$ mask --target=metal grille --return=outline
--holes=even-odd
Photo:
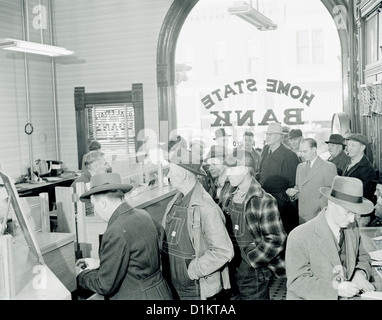
[[[134,108],[131,103],[127,104],[99,105],[87,105],[86,108],[87,112],[88,136],[88,143],[93,140],[96,140],[100,142],[102,146],[102,150],[105,154],[108,161],[123,160],[127,160],[134,156],[135,156],[136,145]]]

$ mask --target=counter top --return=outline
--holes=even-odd
[[[137,190],[141,187],[132,190],[132,192],[127,194],[126,197],[127,202],[134,207],[139,208],[144,208],[152,204],[160,201],[168,197],[175,195],[177,191],[172,185],[168,185],[161,188],[157,186],[152,187],[144,187],[140,190]],[[138,193],[134,193],[135,190]]]
[[[57,178],[53,179],[53,177],[50,177],[49,181],[47,181],[43,180],[42,182],[38,183],[19,183],[15,184],[16,190],[17,190],[19,194],[24,192],[29,191],[40,188],[44,188],[48,186],[51,186],[65,182],[73,181],[77,177],[61,178]]]
[[[47,232],[46,232],[38,232],[34,234],[36,241],[40,249],[42,255],[53,250],[61,247],[71,242],[75,242],[75,235],[72,233]]]
[[[156,186],[152,188],[150,187],[142,188],[138,190],[140,187],[132,190],[138,191],[135,193],[132,192],[127,194],[125,198],[128,203],[133,207],[141,209],[144,209],[149,206],[159,202],[167,198],[175,195],[177,191],[172,185],[167,185],[169,186],[164,186],[160,188]],[[86,216],[87,222],[94,222],[98,221],[101,222],[105,222],[100,218],[93,214]]]

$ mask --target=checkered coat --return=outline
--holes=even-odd
[[[271,195],[263,190],[254,177],[247,194],[244,199],[245,217],[249,231],[253,237],[253,245],[246,247],[245,252],[249,261],[253,268],[267,266],[279,277],[285,275],[285,262],[284,257],[286,240],[287,236],[282,223],[278,209],[276,199]],[[231,195],[235,188],[231,186],[221,196],[221,205],[225,213]]]

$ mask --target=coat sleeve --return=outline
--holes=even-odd
[[[283,227],[275,198],[265,194],[264,198],[260,202],[259,208],[250,201],[248,210],[252,211],[247,214],[247,220],[249,228],[251,229],[253,234],[262,233],[255,237],[255,241],[252,246],[247,246],[244,250],[252,266],[255,268],[269,264],[273,259],[282,252],[285,246],[285,241],[287,237],[286,233]]]
[[[289,184],[288,187],[294,187],[296,183],[296,176],[297,166],[298,166],[300,162],[295,152],[291,151],[286,157],[283,165],[284,165],[283,171],[286,176],[287,179]]]
[[[109,232],[104,234],[102,241],[102,245],[100,257],[100,266],[98,269],[90,270],[86,270],[80,273],[77,278],[78,285],[85,289],[87,289],[102,295],[109,295],[118,290],[120,284],[124,279],[129,259],[130,253],[126,240],[122,232]]]
[[[359,232],[359,228],[355,228],[355,233],[356,231],[358,236],[359,242],[359,250],[356,263],[355,269],[361,269],[365,271],[368,277],[369,280],[372,272],[372,271],[370,263],[370,256],[365,247],[363,243],[364,242],[362,237]]]
[[[310,262],[309,251],[307,245],[307,240],[298,229],[294,229],[288,236],[285,258],[287,282],[287,300],[289,291],[295,296],[301,299],[316,300],[328,299],[335,300],[338,298],[338,290],[334,287],[332,282],[326,279],[319,278],[312,273]]]
[[[229,236],[223,220],[223,214],[218,206],[211,206],[208,211],[208,212],[201,214],[201,226],[193,226],[194,230],[193,229],[194,234],[198,234],[201,236],[195,236],[196,246],[204,246],[204,253],[200,256],[191,261],[188,267],[188,273],[191,279],[198,279],[206,276],[218,270],[233,258],[234,253],[232,241]],[[200,210],[200,208],[196,208],[195,210]],[[195,248],[198,252],[200,249]]]
[[[335,164],[328,162],[327,163],[327,170],[325,170],[325,186],[327,187],[331,187],[335,176],[337,176],[337,168]]]

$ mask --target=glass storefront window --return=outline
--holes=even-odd
[[[214,143],[214,131],[222,126],[231,134],[230,143],[233,147],[239,143],[245,130],[252,130],[255,134],[255,145],[261,148],[264,142],[266,128],[270,122],[278,121],[290,129],[297,128],[302,130],[305,137],[312,137],[317,140],[320,154],[328,151],[324,141],[330,136],[331,122],[334,113],[343,111],[341,56],[340,39],[332,17],[320,0],[279,0],[253,1],[252,6],[278,25],[276,30],[261,31],[246,21],[228,12],[228,8],[236,5],[234,1],[200,0],[187,17],[177,41],[176,64],[187,66],[192,72],[192,77],[185,76],[177,83],[176,94],[177,118],[177,131],[189,142],[196,137],[202,137],[208,146]],[[187,58],[186,47],[193,47],[192,60]]]

